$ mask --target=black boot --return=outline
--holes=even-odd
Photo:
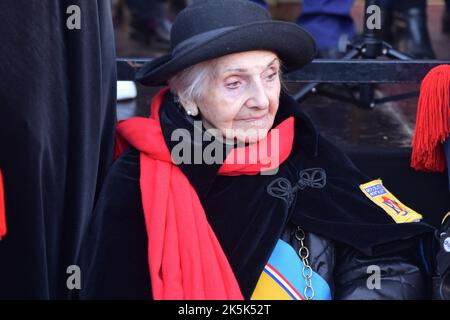
[[[415,7],[396,13],[396,17],[400,18],[401,23],[399,25],[402,30],[403,40],[403,45],[401,50],[414,57],[420,59],[435,59],[435,54],[432,47],[427,26],[427,17],[425,8]]]

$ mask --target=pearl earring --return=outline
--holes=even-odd
[[[194,117],[198,115],[198,111],[194,106],[194,109],[187,109],[186,111],[187,115],[191,116],[195,116]]]

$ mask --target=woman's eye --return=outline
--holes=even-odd
[[[267,77],[268,80],[270,81],[275,80],[276,77],[278,73],[276,72],[272,74]]]
[[[226,86],[228,87],[226,88],[235,89],[240,85],[240,81],[234,81],[236,82],[228,83]]]

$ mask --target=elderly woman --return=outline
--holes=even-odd
[[[117,129],[117,158],[103,186],[81,254],[80,264],[84,275],[80,298],[149,299],[414,299],[430,297],[428,255],[433,229],[421,221],[421,216],[395,198],[379,180],[371,180],[357,170],[341,151],[321,136],[297,103],[286,92],[281,81],[282,72],[297,69],[311,61],[315,52],[315,44],[310,35],[295,24],[272,21],[265,10],[252,2],[243,0],[194,1],[178,15],[171,32],[172,53],[154,60],[139,71],[138,80],[148,86],[167,85],[152,100],[150,118],[132,118],[120,123]]]

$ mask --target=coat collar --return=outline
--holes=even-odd
[[[274,123],[274,127],[290,116],[296,117],[294,146],[293,150],[299,148],[303,152],[316,157],[318,153],[318,133],[315,126],[309,117],[301,110],[301,106],[290,96],[283,89],[280,96],[280,105]],[[160,110],[160,118],[163,135],[170,152],[183,140],[178,141],[174,141],[171,137],[175,129],[186,129],[193,138],[195,134],[202,135],[205,131],[205,127],[195,125],[194,120],[201,120],[198,118],[188,116],[177,102],[175,102],[174,95],[169,92],[164,96],[162,108]],[[204,150],[206,146],[210,144],[210,141],[202,141],[201,145],[196,144],[195,141],[189,141],[190,146],[185,146],[191,148],[191,164],[187,164],[183,163],[178,166],[190,181],[200,198],[203,199],[208,193],[222,164],[207,164],[203,162],[199,164],[194,164],[194,150]],[[223,158],[220,160],[224,161],[230,149],[216,140],[211,143],[217,143],[222,150]]]

